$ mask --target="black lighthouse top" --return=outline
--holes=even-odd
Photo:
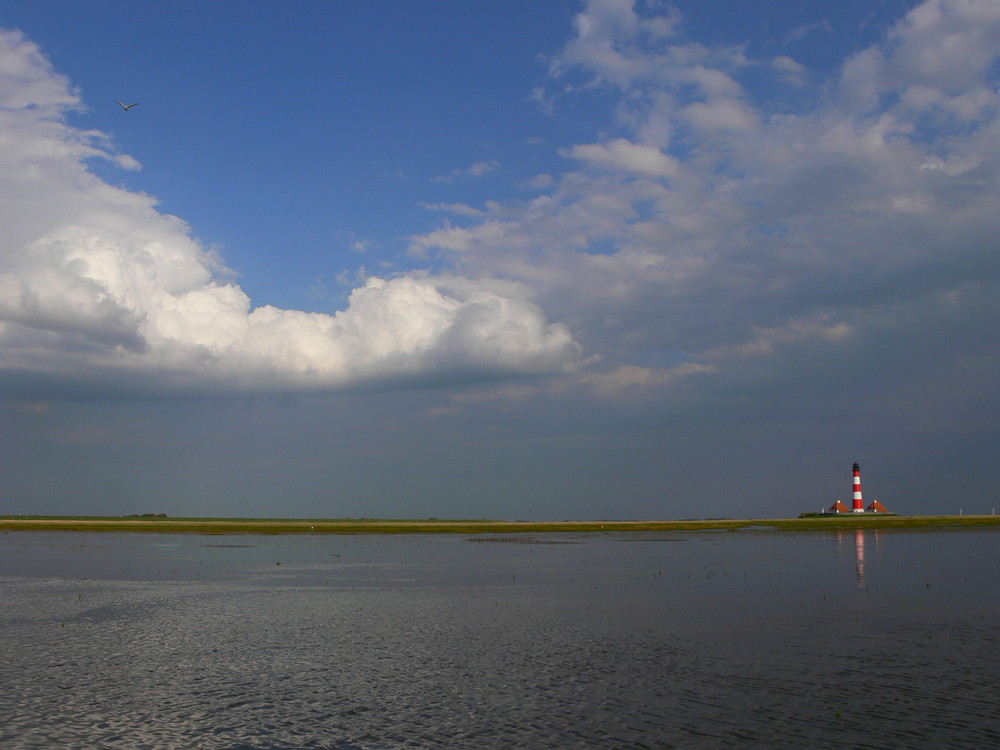
[[[853,471],[857,472],[857,471],[861,470],[859,469],[859,465],[856,461],[853,465]]]

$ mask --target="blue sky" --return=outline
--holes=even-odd
[[[849,465],[861,461],[867,494],[902,512],[990,512],[995,503],[997,270],[1000,10],[993,2],[674,2],[281,3],[14,2],[0,14],[0,419],[0,512],[203,515],[602,518],[793,515],[849,498]],[[126,113],[114,101],[141,102]]]
[[[420,204],[495,198],[535,174],[539,162],[557,160],[551,141],[548,149],[536,141],[555,137],[563,128],[526,100],[547,70],[541,52],[559,47],[575,9],[569,4],[390,3],[371,8],[355,3],[218,3],[60,4],[59,14],[26,3],[22,7],[44,33],[53,33],[53,63],[79,72],[70,78],[83,92],[88,111],[71,122],[111,133],[119,150],[142,155],[142,172],[112,175],[113,182],[155,194],[163,211],[181,216],[204,242],[219,247],[251,296],[265,295],[272,305],[326,310],[344,300],[316,299],[314,278],[321,277],[332,294],[350,291],[336,288],[335,275],[366,264],[355,247],[377,249],[376,264],[417,267],[406,255],[408,235],[435,227],[440,216]],[[503,172],[478,179],[461,175],[476,164],[505,164]],[[112,103],[121,97],[144,100],[126,121]],[[569,122],[584,135],[601,124]]]

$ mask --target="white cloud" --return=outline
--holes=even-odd
[[[471,165],[467,171],[467,174],[474,177],[479,177],[494,170],[499,166],[499,162],[493,160],[489,162],[477,162]]]
[[[460,179],[467,178],[479,178],[495,170],[501,165],[495,159],[488,162],[484,161],[476,162],[464,169],[456,169],[446,175],[442,175],[432,179],[437,182],[453,182]]]
[[[829,20],[825,19],[821,21],[796,27],[790,30],[785,37],[785,42],[796,42],[818,32],[820,33],[831,34],[833,30]]]
[[[561,150],[560,154],[565,157],[581,160],[590,164],[624,171],[650,177],[668,178],[676,175],[678,168],[677,160],[654,147],[635,144],[622,137],[608,143],[577,145],[571,148]]]
[[[0,90],[0,108],[7,110],[17,110],[30,107],[39,109],[43,117],[51,117],[59,115],[65,107],[79,108],[81,103],[77,92],[71,88],[67,79],[56,73],[36,45],[26,39],[20,31],[0,29],[0,74],[7,83]]]
[[[555,186],[556,182],[552,175],[545,173],[535,176],[524,183],[524,188],[542,191]]]
[[[329,315],[253,305],[243,289],[226,279],[232,274],[191,236],[185,222],[157,211],[153,198],[108,185],[88,169],[87,160],[101,157],[129,168],[132,158],[112,155],[102,134],[75,129],[63,122],[62,111],[81,102],[33,45],[17,33],[0,33],[0,225],[0,373],[7,378],[57,382],[69,389],[78,378],[91,383],[133,381],[135,391],[155,394],[336,389],[382,382],[429,383],[558,371],[578,357],[579,348],[564,325],[548,323],[542,311],[522,294],[508,297],[492,291],[490,283],[467,279],[446,293],[432,277],[371,278],[351,293],[348,309]],[[474,165],[470,173],[485,173],[496,164]]]
[[[1000,105],[997,100],[1000,53],[1000,4],[970,0],[928,0],[899,21],[878,44],[851,57],[823,81],[790,58],[753,62],[741,50],[705,48],[680,39],[675,15],[668,17],[673,35],[653,42],[642,30],[653,7],[611,2],[589,2],[551,72],[554,83],[584,79],[621,95],[612,124],[620,130],[598,143],[565,147],[559,154],[578,160],[582,168],[558,176],[545,193],[459,229],[448,226],[412,239],[423,252],[441,251],[470,276],[500,274],[532,286],[554,316],[569,323],[586,348],[613,361],[658,351],[719,366],[718,375],[780,356],[825,363],[819,353],[836,351],[844,361],[879,340],[888,348],[944,299],[958,299],[937,339],[914,328],[907,341],[926,335],[926,346],[944,351],[977,346],[982,296],[968,290],[996,289],[995,238],[1000,231]],[[812,106],[804,98],[777,111],[751,98],[741,84],[742,73],[797,77],[815,88]],[[881,366],[902,368],[922,352],[915,347]],[[590,97],[589,91],[572,87],[560,96]],[[643,178],[669,176],[665,184]]]
[[[966,121],[997,112],[998,100],[995,83],[989,80],[1000,43],[1000,5],[990,0],[928,0],[911,10],[891,31],[885,45],[868,49],[857,55],[844,66],[841,87],[845,105],[870,109],[879,106],[882,96],[893,95],[901,101],[897,108],[913,114],[925,114],[931,109]]]
[[[479,217],[485,215],[485,211],[473,207],[463,203],[438,203],[434,204],[421,202],[420,206],[429,210],[444,212],[460,216],[464,216]]]
[[[805,82],[808,72],[806,66],[785,55],[782,55],[774,58],[771,62],[771,68],[777,72],[783,81],[791,85],[797,87],[802,86]]]
[[[643,17],[636,13],[633,0],[590,0],[574,20],[576,35],[566,46],[560,55],[553,59],[551,70],[556,75],[570,68],[584,68],[596,76],[594,83],[608,82],[623,88],[628,87],[634,79],[648,74],[656,69],[656,61],[641,49],[642,42],[649,40],[659,41],[674,36],[679,18],[677,13],[669,9],[666,15]]]
[[[640,389],[652,388],[674,383],[684,378],[699,374],[714,373],[718,368],[713,365],[706,365],[692,362],[683,364],[673,368],[650,368],[633,365],[622,365],[610,372],[580,374],[575,380],[592,388],[598,393],[607,396]]]
[[[696,102],[684,108],[684,117],[698,130],[710,132],[724,131],[737,132],[743,132],[753,129],[757,123],[752,108],[737,100],[726,98],[722,98],[709,102]]]
[[[855,333],[851,326],[844,322],[831,322],[829,316],[823,315],[813,319],[794,319],[786,321],[781,327],[771,328],[754,327],[751,337],[736,347],[726,347],[704,352],[705,356],[713,358],[733,356],[753,356],[769,354],[779,347],[805,341],[809,343],[825,340],[835,342],[843,340]]]

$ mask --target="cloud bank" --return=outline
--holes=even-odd
[[[447,285],[428,276],[371,279],[351,293],[348,308],[330,315],[254,305],[218,257],[194,240],[183,220],[158,212],[154,198],[110,185],[90,168],[95,159],[134,169],[136,160],[116,154],[103,133],[70,127],[65,113],[83,107],[80,96],[31,42],[15,31],[0,31],[0,374],[7,394],[45,393],[49,390],[157,395],[301,390],[316,391],[387,384],[429,384],[559,371],[576,360],[580,350],[565,325],[549,323],[524,289],[510,284],[502,295],[489,282],[455,278]]]
[[[603,384],[669,381],[618,368],[624,363],[654,372],[663,364],[716,373],[702,382],[760,389],[763,377],[778,394],[785,382],[824,382],[832,371],[853,379],[870,395],[881,388],[879,380],[900,382],[947,368],[994,372],[998,361],[983,332],[996,330],[1000,185],[1000,5],[990,0],[929,0],[913,8],[873,45],[848,58],[833,72],[811,70],[794,56],[794,47],[755,58],[752,47],[709,47],[684,38],[684,19],[674,11],[660,16],[652,5],[614,0],[589,0],[575,19],[573,36],[551,62],[548,82],[534,97],[549,108],[580,107],[580,100],[617,97],[607,131],[598,140],[561,147],[567,169],[534,198],[493,206],[482,216],[457,216],[444,227],[412,238],[415,252],[445,254],[466,274],[504,275],[535,287],[551,315],[568,322],[587,350],[605,356]]]
[[[587,360],[573,382],[593,394],[668,392],[684,380],[700,384],[694,398],[718,399],[721,387],[734,399],[784,393],[790,384],[853,382],[872,399],[921,378],[936,385],[986,378],[998,368],[996,350],[987,344],[997,315],[1000,178],[1000,6],[987,0],[929,0],[914,7],[872,44],[830,70],[813,70],[798,56],[794,32],[761,46],[709,46],[686,38],[680,12],[620,0],[589,0],[533,97],[547,108],[605,107],[610,121],[593,139],[554,145],[565,167],[521,182],[529,197],[470,204],[462,193],[423,206],[449,215],[435,230],[409,238],[413,257],[432,260],[439,273],[370,280],[351,294],[347,309],[328,315],[253,305],[220,260],[194,240],[183,221],[160,213],[151,197],[109,185],[89,168],[95,160],[135,168],[102,134],[69,127],[64,118],[82,99],[31,43],[12,31],[0,37],[0,252],[0,366],[8,383],[72,381],[114,389],[135,382],[154,393],[283,391],[462,382],[521,374],[562,373]],[[483,175],[498,165],[482,160],[463,173]]]

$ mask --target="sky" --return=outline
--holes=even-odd
[[[997,504],[1000,387],[1000,5],[992,0],[789,2],[782,0],[565,0],[193,3],[6,0],[0,20],[0,514],[439,518],[552,520],[786,517],[850,501],[852,462],[861,463],[864,496],[900,513],[991,513]]]

